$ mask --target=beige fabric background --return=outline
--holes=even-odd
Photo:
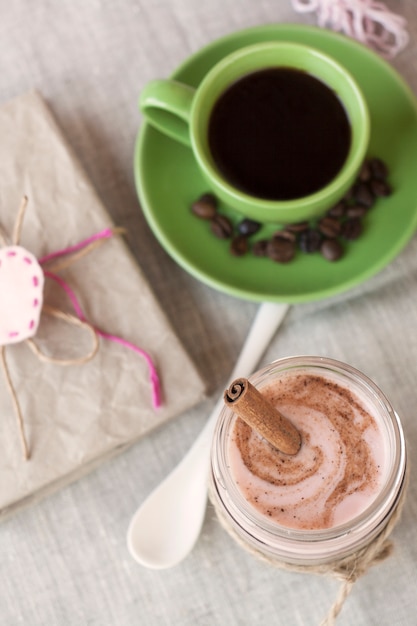
[[[40,626],[134,626],[263,626],[311,626],[318,624],[332,602],[338,586],[332,581],[268,569],[240,550],[223,531],[209,508],[201,539],[188,559],[173,570],[153,573],[133,563],[126,549],[125,536],[131,515],[142,500],[183,455],[198,434],[229,373],[258,305],[236,300],[200,284],[172,262],[151,234],[139,209],[134,188],[132,168],[133,147],[138,126],[137,100],[141,87],[155,75],[166,76],[189,55],[216,38],[244,27],[288,20],[314,24],[314,16],[297,16],[288,0],[134,0],[12,1],[0,1],[0,102],[35,88],[41,91],[113,219],[129,229],[128,242],[171,323],[207,382],[210,398],[149,435],[124,454],[104,464],[92,474],[1,524],[0,534],[0,624]],[[376,278],[340,298],[293,307],[262,361],[297,353],[322,354],[348,361],[375,379],[390,397],[403,419],[412,462],[417,453],[417,291],[417,241],[415,237],[404,253]],[[369,573],[355,588],[340,618],[340,626],[412,626],[416,625],[417,559],[417,490],[413,467],[409,496],[401,523],[395,531],[396,551],[391,559]],[[411,39],[408,48],[392,62],[417,93],[417,6],[414,0],[392,0],[387,4],[407,17]]]

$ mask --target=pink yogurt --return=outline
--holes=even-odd
[[[276,381],[262,388],[262,394],[285,416],[292,421],[302,434],[302,447],[296,456],[288,456],[278,451],[240,419],[236,418],[229,440],[229,455],[231,475],[245,499],[262,514],[286,527],[304,529],[322,529],[345,523],[362,513],[377,496],[385,479],[387,448],[386,439],[374,416],[374,410],[367,399],[338,381],[335,376],[289,370]]]

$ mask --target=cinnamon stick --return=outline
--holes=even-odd
[[[273,406],[260,392],[257,388],[244,378],[238,378],[230,384],[229,388],[224,393],[224,402],[231,410],[267,440],[272,445],[285,454],[294,455],[299,451],[301,444],[301,435],[294,425]]]

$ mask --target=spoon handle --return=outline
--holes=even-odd
[[[230,377],[230,382],[239,375],[246,377],[250,375],[261,358],[267,347],[284,318],[289,308],[289,304],[280,303],[264,302],[259,308],[248,335],[245,343],[237,360]]]
[[[127,537],[128,548],[134,559],[141,564],[154,569],[165,569],[178,564],[192,549],[201,531],[207,503],[207,482],[209,466],[211,442],[215,425],[223,403],[223,393],[200,434],[182,460],[157,488],[148,497],[135,513],[129,526]],[[284,304],[263,303],[259,308],[247,338],[229,380],[228,385],[239,375],[247,378],[254,369],[288,310],[288,305]]]

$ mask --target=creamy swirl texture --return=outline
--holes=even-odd
[[[280,453],[240,419],[236,418],[230,439],[229,450],[230,471],[237,486],[248,502],[261,513],[283,526],[307,530],[330,528],[348,521],[360,513],[374,500],[381,488],[385,450],[384,437],[365,399],[334,379],[314,374],[287,372],[275,382],[261,389],[262,394],[293,422],[302,434],[302,445],[298,454],[291,456]]]

